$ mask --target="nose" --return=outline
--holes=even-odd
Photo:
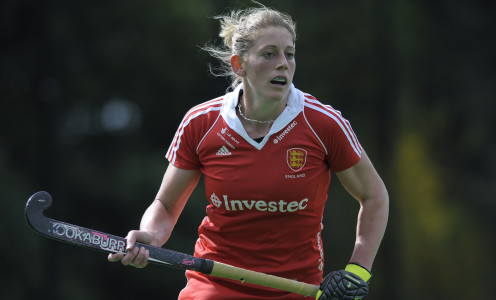
[[[284,52],[278,54],[277,63],[277,69],[280,69],[287,70],[289,66],[288,60]]]

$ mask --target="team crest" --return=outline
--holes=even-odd
[[[287,161],[288,165],[292,170],[296,172],[302,169],[306,162],[307,155],[307,151],[303,149],[299,148],[292,148],[287,150]]]

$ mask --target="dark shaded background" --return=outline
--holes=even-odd
[[[140,270],[106,262],[106,255],[44,239],[30,231],[22,216],[28,196],[41,189],[51,192],[55,203],[47,214],[56,219],[120,235],[138,226],[142,214],[155,195],[167,164],[164,155],[184,113],[192,106],[225,93],[228,81],[208,75],[208,63],[217,63],[198,47],[217,39],[218,22],[212,18],[230,8],[251,6],[250,1],[52,1],[3,0],[0,5],[1,54],[0,59],[0,172],[2,239],[2,299],[174,299],[185,284],[184,271],[153,266]],[[391,200],[391,215],[388,230],[375,264],[370,299],[488,299],[494,296],[496,239],[495,235],[496,145],[496,78],[495,5],[493,1],[415,1],[411,0],[325,1],[260,1],[293,16],[298,26],[296,86],[340,110],[351,122],[361,142],[388,186]],[[358,204],[334,181],[324,220],[325,272],[344,267],[351,254]],[[188,203],[166,247],[191,254],[206,203],[201,183]]]

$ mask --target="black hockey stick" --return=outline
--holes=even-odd
[[[143,247],[149,250],[149,262],[186,270],[192,270],[208,275],[231,279],[253,284],[269,287],[302,295],[315,297],[319,289],[319,286],[244,269],[207,259],[194,257],[186,254],[162,248],[140,243],[136,243],[135,247]],[[27,202],[25,209],[25,218],[32,229],[46,237],[65,242],[77,246],[81,246],[106,252],[117,253],[125,253],[126,242],[125,238],[44,217],[43,212],[52,205],[52,198],[49,193],[42,191],[32,195]]]

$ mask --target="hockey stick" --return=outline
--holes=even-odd
[[[236,280],[242,283],[249,283],[277,289],[302,295],[315,297],[319,289],[319,286],[244,269],[207,259],[195,257],[182,253],[141,243],[136,243],[135,247],[143,247],[149,250],[149,260],[150,262],[180,269],[196,271],[208,275]],[[49,193],[42,191],[32,195],[27,202],[25,209],[25,218],[32,229],[46,237],[65,242],[77,246],[81,246],[106,252],[119,253],[126,253],[126,239],[121,237],[98,231],[59,221],[45,217],[43,212],[52,205],[52,198]]]

